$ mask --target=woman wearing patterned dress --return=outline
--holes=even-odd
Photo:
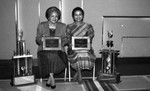
[[[66,36],[67,34],[68,40],[68,45],[69,43],[68,52],[68,57],[71,64],[71,67],[76,70],[76,72],[74,76],[74,80],[78,80],[79,83],[82,83],[82,77],[81,70],[83,69],[87,69],[91,70],[93,68],[95,61],[96,57],[93,50],[92,45],[92,40],[94,36],[94,31],[92,25],[87,23],[83,22],[84,16],[84,11],[79,7],[77,7],[73,9],[72,13],[72,17],[74,21],[73,23],[67,25]],[[73,50],[72,51],[71,39],[73,36],[80,37],[90,37],[90,50],[89,50],[86,52],[81,52]]]
[[[55,83],[54,74],[57,74],[61,72],[67,67],[67,63],[68,63],[67,57],[65,53],[64,47],[65,43],[65,39],[66,35],[65,34],[66,28],[66,24],[59,22],[60,16],[61,18],[61,13],[59,9],[56,7],[51,7],[47,9],[45,15],[48,21],[46,21],[39,23],[38,28],[37,26],[36,42],[38,46],[38,50],[37,54],[38,58],[38,63],[40,71],[40,75],[42,79],[43,78],[47,76],[49,76],[48,80],[46,84],[46,86],[50,87],[50,85],[52,89],[56,87]],[[58,51],[54,50],[43,50],[43,43],[42,38],[45,37],[56,37],[54,36],[61,37],[62,45],[60,46],[62,46],[61,50]]]

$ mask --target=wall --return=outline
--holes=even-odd
[[[13,51],[15,51],[16,47],[15,48],[16,42],[16,38],[15,25],[16,27],[15,22],[16,24],[15,19],[15,5],[14,0],[0,0],[0,59],[10,59],[13,54]]]
[[[111,30],[113,31],[113,37],[110,39],[113,40],[114,47],[113,45],[112,49],[114,49],[120,50],[120,56],[123,57],[149,57],[150,55],[150,45],[149,47],[150,41],[150,31],[149,33],[150,25],[150,17],[148,16],[114,16],[116,17],[110,16],[105,16],[103,20],[103,47],[105,48],[109,48],[106,45],[106,40],[107,42],[108,38],[107,32]]]
[[[100,45],[102,44],[102,24],[103,16],[149,16],[149,8],[148,4],[150,4],[150,1],[148,0],[140,1],[142,0],[93,0],[95,1],[88,0],[84,0],[84,9],[86,14],[85,18],[85,22],[86,21],[92,24],[95,30],[95,36],[93,45],[95,52],[98,58],[99,56],[100,58],[99,49],[100,49],[104,46]],[[114,37],[115,38],[115,36],[118,36],[122,34],[120,31],[119,34],[114,34]],[[120,49],[120,46],[116,45],[117,46],[113,49]],[[114,29],[115,33],[117,33],[119,29]],[[129,53],[131,57],[132,56],[136,56],[131,53]],[[118,41],[117,37],[114,41],[114,42]],[[123,51],[126,52],[133,52],[129,50],[127,51]],[[135,31],[129,31],[129,33],[133,32]],[[130,45],[132,43],[129,43],[126,45]],[[147,55],[146,52],[143,55]],[[142,55],[141,53],[136,55]],[[149,28],[147,27],[148,29],[146,30],[149,30]],[[110,23],[113,24],[113,23],[114,22]],[[106,41],[105,39],[104,43]],[[124,56],[125,52],[124,54],[122,56]],[[136,53],[135,50],[134,52]],[[146,48],[148,48],[147,46]],[[118,55],[120,56],[122,55]],[[127,54],[126,56],[128,56]]]
[[[93,25],[95,32],[95,36],[93,42],[93,46],[95,53],[97,57],[100,57],[99,51],[102,47],[102,17],[105,16],[150,16],[150,10],[149,3],[150,5],[150,0],[82,0],[84,1],[83,6],[84,11],[85,9],[85,22],[91,23]],[[40,0],[41,1],[41,15],[39,19],[38,12],[38,0],[22,0],[22,19],[21,24],[22,22],[22,28],[24,32],[24,39],[26,40],[27,44],[27,49],[30,49],[31,53],[36,59],[36,51],[37,47],[35,43],[35,38],[36,28],[39,21],[43,21],[44,19],[44,15],[42,15],[45,10],[48,6],[56,5],[57,7],[59,4],[59,0]],[[4,12],[0,15],[0,19],[3,21],[0,21],[0,27],[4,33],[0,33],[1,42],[0,49],[0,59],[10,59],[15,49],[15,29],[14,10],[14,2],[12,2],[16,0],[1,0],[0,3],[0,12]],[[62,17],[66,17],[63,21],[68,24],[72,22],[71,11],[73,7],[82,5],[80,0],[62,0],[63,11],[63,13],[67,14],[68,15]],[[8,34],[11,38],[6,37]],[[3,40],[1,39],[5,39],[5,41]],[[9,25],[9,27],[6,26]]]

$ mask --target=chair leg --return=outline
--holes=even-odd
[[[65,72],[64,81],[66,81],[67,72],[67,68],[65,68]]]
[[[70,66],[70,62],[68,63],[68,67],[69,71],[68,69],[69,73],[69,83],[71,80],[71,71]]]
[[[69,83],[71,80],[71,73],[70,62],[68,64],[68,68],[65,68],[65,72],[64,81],[66,81],[67,77],[67,70],[69,74]]]
[[[94,62],[93,71],[93,80],[95,80],[95,64]]]
[[[42,78],[40,78],[40,82],[42,82]]]

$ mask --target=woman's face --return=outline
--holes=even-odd
[[[54,11],[55,12],[52,12],[48,19],[50,19],[48,20],[52,23],[54,23],[58,22],[58,13]]]
[[[81,22],[83,19],[83,15],[81,11],[77,10],[76,12],[75,10],[74,17],[75,22]]]

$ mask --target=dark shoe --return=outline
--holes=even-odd
[[[50,87],[53,89],[57,88],[56,87],[56,85]]]
[[[54,89],[56,88],[55,79],[53,78],[51,78],[51,88]]]
[[[50,82],[51,80],[49,76],[47,83],[46,81],[46,86],[49,87],[51,86]]]
[[[47,83],[46,82],[46,86],[49,87],[52,85]]]

